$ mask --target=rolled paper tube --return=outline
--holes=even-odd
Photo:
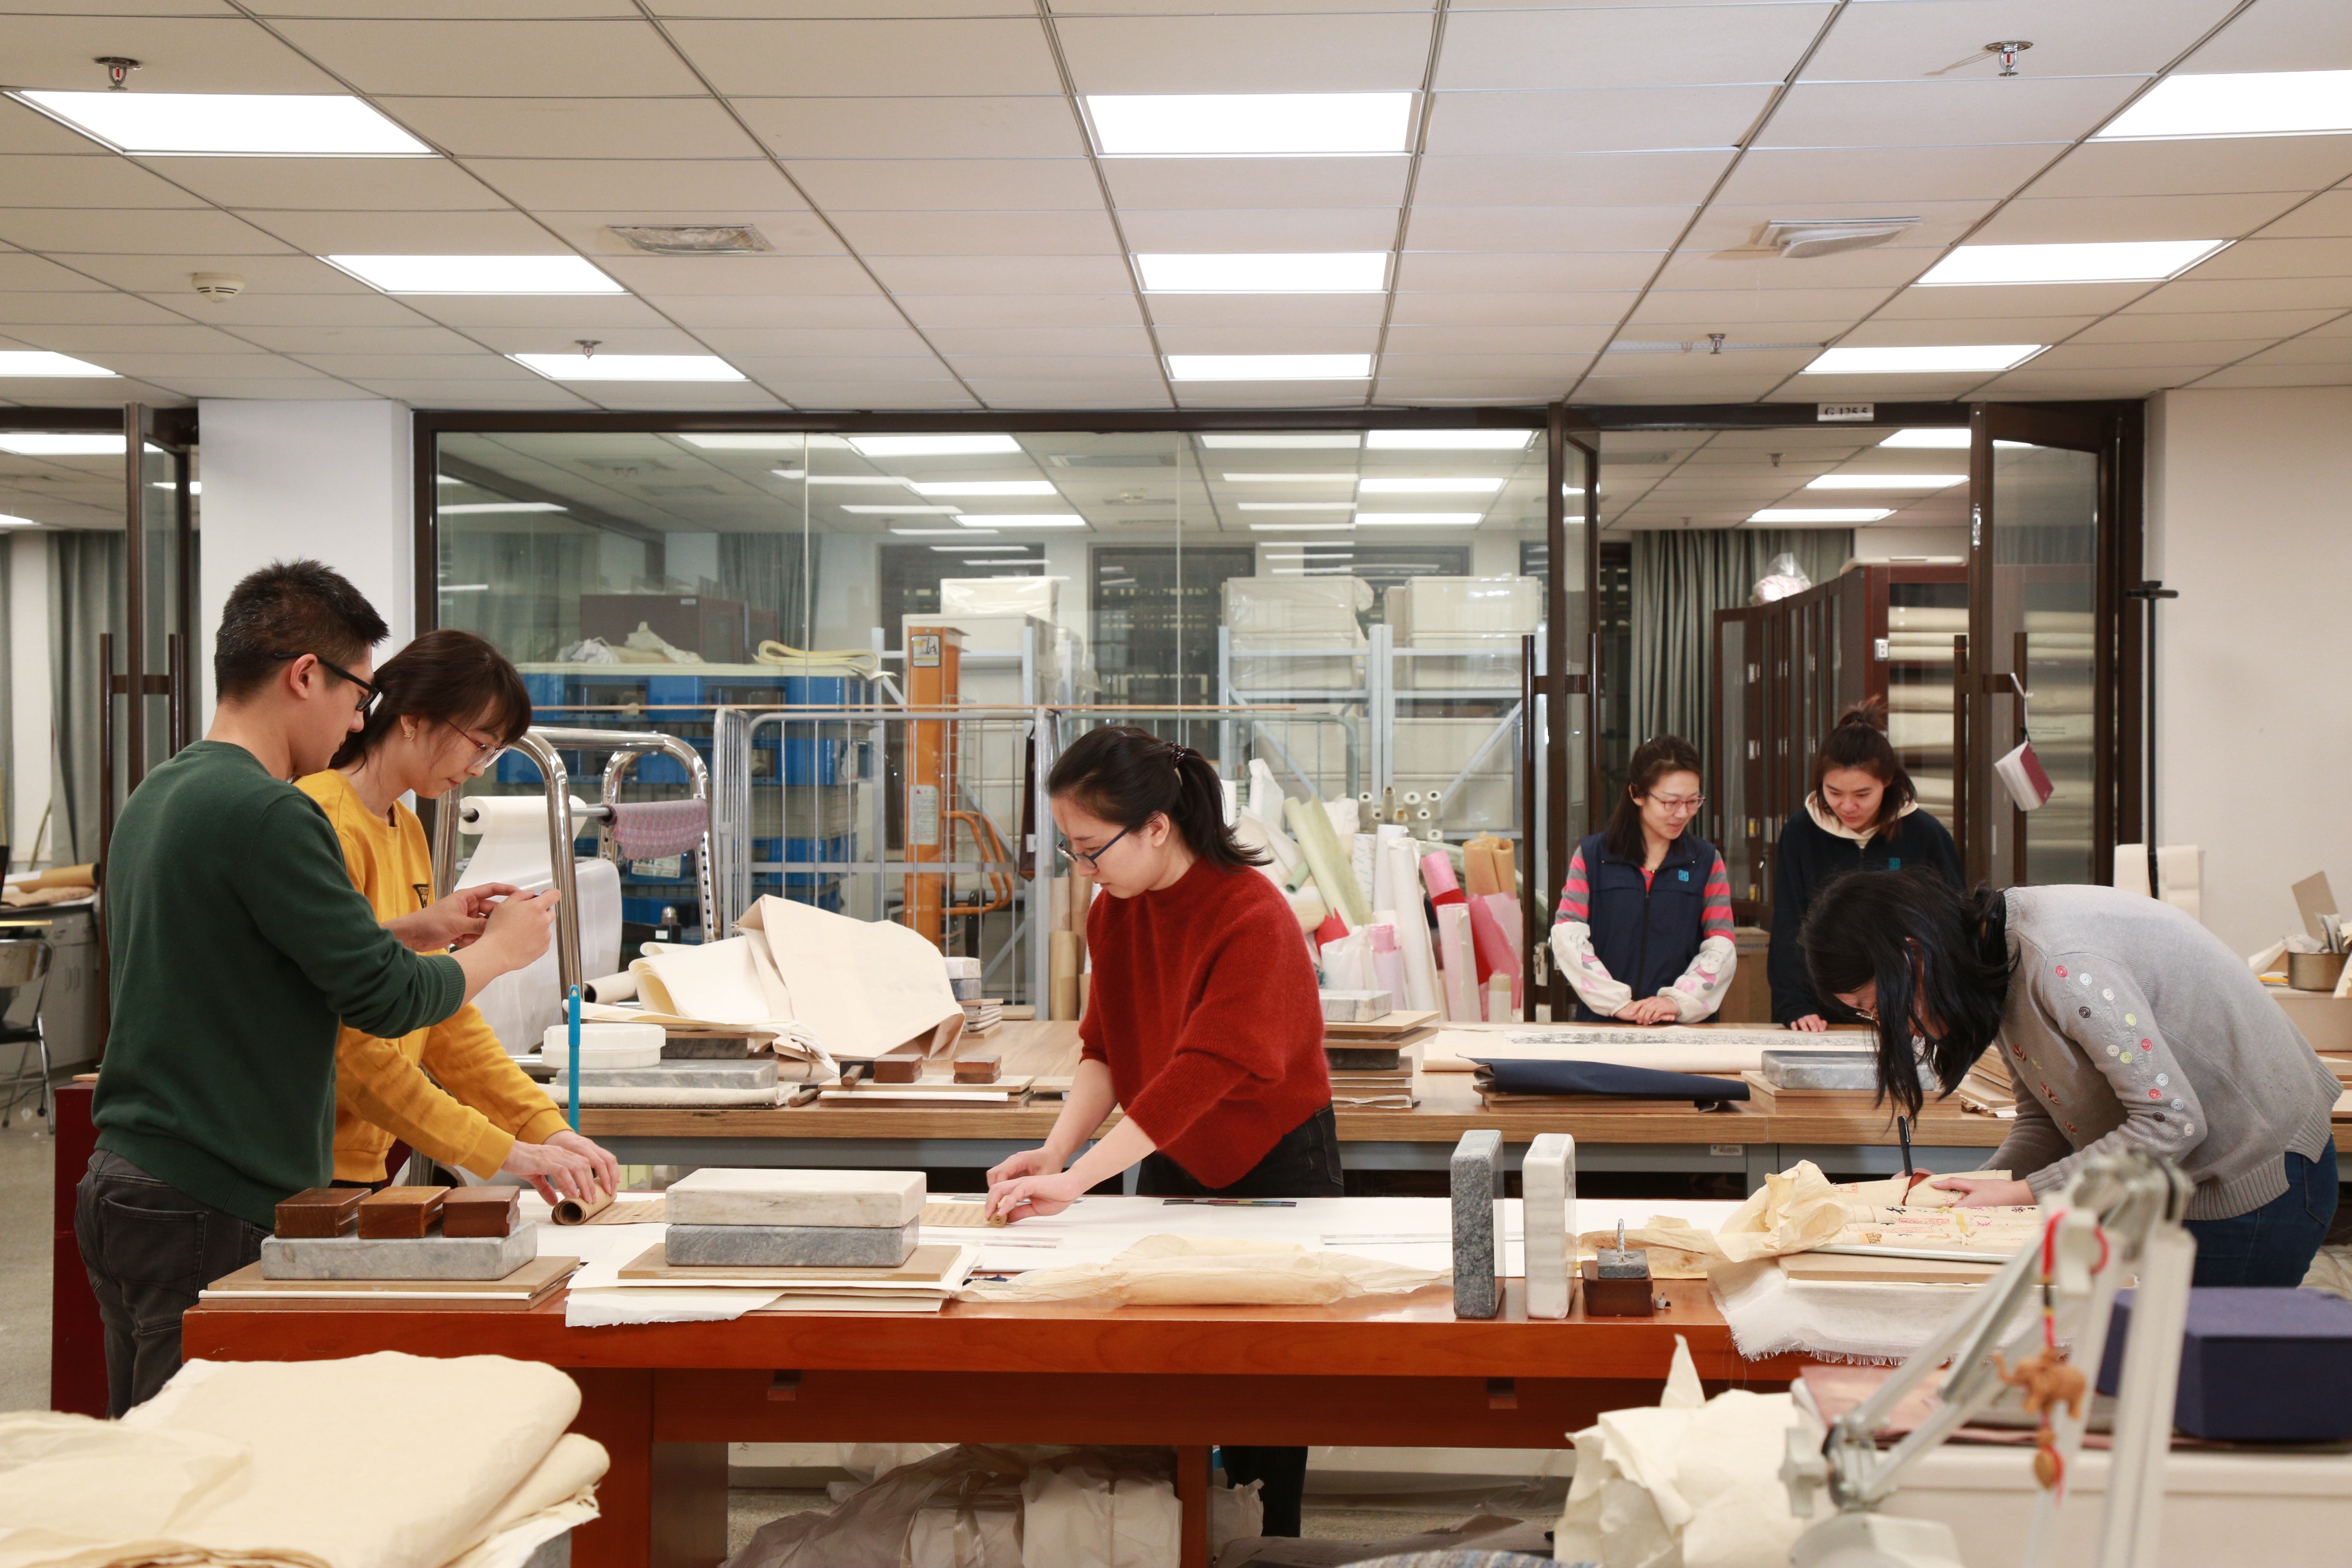
[[[1269,823],[1278,821],[1284,795],[1268,763],[1262,759],[1253,758],[1248,765],[1250,786],[1249,806],[1254,815]]]
[[[1288,900],[1295,915],[1299,921],[1303,932],[1312,937],[1329,917],[1329,911],[1318,892],[1310,887],[1303,891],[1295,891],[1288,895]]]
[[[1407,990],[1406,1005],[1419,1012],[1441,1007],[1442,998],[1427,917],[1423,910],[1416,874],[1413,845],[1408,837],[1385,839],[1380,847],[1391,865],[1391,879],[1406,890],[1398,915],[1396,933],[1403,957]]]
[[[1460,904],[1445,904],[1435,910],[1444,964],[1442,973],[1444,1005],[1448,1022],[1479,1022],[1481,1016],[1475,973],[1475,959],[1471,956],[1468,910]]]
[[[1465,898],[1454,871],[1450,858],[1442,853],[1429,853],[1422,857],[1423,879],[1433,907],[1465,903]]]
[[[1494,895],[1470,900],[1468,905],[1482,984],[1497,974],[1509,977],[1513,1006],[1519,1005],[1519,959],[1493,906]]]
[[[610,1004],[633,999],[637,995],[637,978],[633,972],[622,973],[589,980],[583,984],[583,997],[591,1003]]]
[[[1383,826],[1375,836],[1371,850],[1372,870],[1370,901],[1376,921],[1381,918],[1379,910],[1397,909],[1412,889],[1399,887],[1395,881],[1393,858],[1385,852],[1387,827]]]
[[[1482,836],[1464,845],[1465,862],[1464,881],[1465,891],[1474,900],[1500,890],[1496,879],[1491,840]]]
[[[1223,801],[1223,819],[1227,824],[1233,823],[1240,808],[1240,784],[1234,780],[1220,780]]]
[[[1371,832],[1359,832],[1351,837],[1349,847],[1350,868],[1368,911],[1376,906],[1374,850],[1377,837]]]
[[[1312,867],[1303,858],[1288,871],[1285,884],[1294,892],[1307,889],[1314,882]]]
[[[1318,889],[1338,915],[1352,926],[1366,922],[1370,911],[1356,885],[1349,859],[1321,803],[1293,798],[1285,802],[1285,812],[1313,874]]]
[[[1323,809],[1335,837],[1343,840],[1346,836],[1356,831],[1360,821],[1360,804],[1352,799],[1344,798],[1322,802]]]
[[[1391,1010],[1402,1010],[1405,1005],[1406,986],[1402,957],[1393,925],[1376,921],[1365,930],[1370,939],[1372,963],[1378,988],[1388,993]]]
[[[583,1224],[610,1206],[615,1194],[604,1192],[601,1187],[594,1187],[587,1199],[563,1198],[553,1206],[553,1222],[559,1226],[575,1226]]]

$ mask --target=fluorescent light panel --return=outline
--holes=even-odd
[[[1016,514],[974,514],[958,513],[958,521],[967,526],[987,529],[1005,527],[1032,528],[1077,528],[1085,526],[1085,520],[1077,515],[1066,513]]]
[[[1292,473],[1226,472],[1221,477],[1228,482],[1307,483],[1353,483],[1357,477],[1352,470],[1339,470],[1324,473]]]
[[[1895,347],[1836,347],[1825,351],[1800,373],[1803,374],[1973,374],[2006,371],[2042,351],[2043,344],[1958,344]]]
[[[0,450],[21,456],[52,457],[57,456],[122,456],[126,449],[125,437],[120,434],[87,432],[0,431]]]
[[[82,360],[51,351],[0,351],[0,376],[74,378],[115,377],[117,373]]]
[[[1170,354],[1165,357],[1170,378],[1177,382],[1207,382],[1355,380],[1370,378],[1372,355],[1365,354]]]
[[[954,536],[966,537],[986,534],[993,531],[983,529],[946,528],[893,528],[888,531],[894,535],[905,537],[944,537]]]
[[[1002,480],[907,481],[913,490],[925,496],[1003,497],[1015,496],[1053,496],[1058,493],[1051,482],[1044,479]]]
[[[1236,503],[1237,510],[1244,511],[1303,511],[1353,510],[1355,504],[1351,500],[1328,501],[1283,502],[1265,502],[1244,501]]]
[[[39,527],[38,523],[32,520],[11,514],[0,514],[0,529],[12,529],[26,527]]]
[[[9,95],[119,153],[143,155],[431,157],[438,154],[360,99],[342,95],[158,93],[142,91],[27,91]]]
[[[913,482],[904,477],[881,475],[807,475],[807,482],[812,485],[911,488]]]
[[[1400,154],[1409,152],[1414,94],[1409,91],[1344,93],[1089,95],[1085,100],[1101,154],[1115,157],[1285,156]]]
[[[2227,239],[1964,246],[1948,255],[1917,280],[1917,286],[1975,286],[2165,280],[2178,276],[2233,243]]]
[[[625,289],[586,260],[573,255],[368,255],[333,254],[320,258],[385,294],[398,295],[597,295],[626,293]]]
[[[506,356],[549,379],[562,382],[740,382],[748,378],[718,356],[688,354],[575,354],[519,353]]]
[[[1253,522],[1249,526],[1253,532],[1272,532],[1324,531],[1350,530],[1356,525],[1352,520],[1345,521]]]
[[[2279,136],[2352,132],[2352,69],[2171,76],[2161,81],[2093,138],[2102,141]]]
[[[807,438],[803,435],[793,433],[701,434],[679,433],[679,438],[694,446],[708,449],[764,451],[799,451]]]
[[[1877,443],[1878,447],[1895,449],[1969,449],[1972,441],[1971,432],[1967,426],[1955,427],[1920,427],[1898,429]]]
[[[1787,524],[1852,525],[1875,521],[1892,514],[1892,508],[1763,508],[1750,514],[1748,522]]]
[[[1362,437],[1355,433],[1302,434],[1202,434],[1197,437],[1203,449],[1355,449],[1362,445]]]
[[[449,504],[439,505],[436,509],[442,515],[499,513],[544,513],[567,511],[568,508],[554,502],[507,500],[503,501]]]
[[[1365,447],[1376,450],[1524,450],[1532,443],[1534,430],[1435,429],[1432,430],[1376,430],[1366,433]]]
[[[849,445],[862,456],[870,458],[981,455],[1020,452],[1019,443],[1009,434],[978,434],[972,435],[907,436],[855,436],[848,437]]]
[[[1403,512],[1387,513],[1360,511],[1356,520],[1360,525],[1454,527],[1474,527],[1483,520],[1483,514],[1476,512]]]
[[[1135,258],[1147,292],[1257,292],[1379,293],[1387,287],[1387,252],[1339,252],[1335,253],[1138,253]]]
[[[1944,474],[1875,474],[1862,472],[1842,472],[1821,475],[1809,481],[1804,488],[1810,489],[1883,489],[1938,490],[1967,482],[1966,473]]]
[[[1359,483],[1360,493],[1426,494],[1493,494],[1499,490],[1505,481],[1502,478],[1471,477],[1433,478],[1395,477],[1365,477]]]
[[[928,514],[950,515],[961,511],[961,508],[952,505],[894,504],[845,504],[839,507],[843,512],[854,514],[898,515]]]

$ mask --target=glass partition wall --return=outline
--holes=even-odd
[[[1544,688],[1559,648],[1563,699],[1579,706],[1589,652],[1586,448],[1551,443],[1531,410],[1439,426],[1184,429],[859,428],[806,432],[573,426],[425,416],[433,620],[485,635],[522,667],[543,721],[661,728],[690,738],[716,765],[723,930],[754,896],[779,893],[865,918],[901,920],[989,966],[989,994],[1047,1004],[1054,856],[1037,785],[1061,746],[1099,722],[1139,723],[1210,756],[1238,796],[1357,801],[1361,813],[1445,844],[1488,833],[1517,841],[1522,880],[1545,882],[1548,749],[1574,747],[1563,832],[1584,830],[1581,706],[1551,719]],[[625,919],[631,933],[697,926],[692,867],[671,861],[625,867]],[[684,792],[677,764],[648,757],[625,785],[632,799]],[[1559,542],[1570,570],[1555,589],[1548,476],[1564,467]],[[479,789],[537,792],[536,771],[511,754]]]

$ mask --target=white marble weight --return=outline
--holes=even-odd
[[[579,1078],[583,1088],[762,1089],[775,1087],[778,1068],[774,1058],[730,1061],[721,1059],[667,1060],[647,1067],[613,1069],[583,1068]],[[551,1083],[550,1094],[560,1100],[568,1091],[568,1077],[559,1072]]]
[[[816,1267],[862,1267],[898,1268],[906,1262],[919,1244],[919,1221],[898,1228],[807,1226],[800,1226],[668,1225],[665,1238],[665,1261],[675,1267],[720,1266],[779,1268]]]
[[[352,1236],[320,1238],[266,1238],[261,1246],[260,1268],[264,1279],[315,1280],[488,1280],[502,1279],[531,1261],[537,1254],[536,1223],[525,1222],[506,1237],[449,1238],[437,1233],[413,1238],[363,1238]]]
[[[1454,1279],[1454,1310],[1459,1319],[1493,1319],[1500,1310],[1498,1201],[1501,1184],[1501,1133],[1496,1129],[1466,1131],[1462,1136],[1450,1160]]]
[[[672,1226],[803,1226],[898,1228],[919,1219],[928,1190],[921,1172],[878,1172],[836,1169],[786,1169],[704,1167],[675,1182],[666,1191],[665,1217]]]
[[[1531,1319],[1566,1319],[1570,1309],[1570,1280],[1576,1270],[1574,1141],[1568,1133],[1545,1133],[1533,1140],[1522,1163],[1524,1266],[1527,1292],[1527,1315]]]

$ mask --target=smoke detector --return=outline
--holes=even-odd
[[[659,255],[757,254],[772,252],[773,247],[753,225],[714,225],[608,226],[608,231],[640,252]]]
[[[1773,220],[1764,225],[1756,240],[1759,247],[1774,249],[1784,258],[1803,259],[1884,245],[1920,221],[1916,216],[1880,218]]]
[[[208,300],[220,301],[235,297],[244,291],[245,280],[241,275],[221,272],[196,272],[190,275],[190,283],[194,291]]]

